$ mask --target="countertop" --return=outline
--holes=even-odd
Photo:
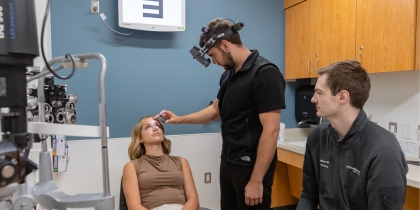
[[[278,142],[276,147],[280,148],[304,155],[305,154],[306,142],[307,138],[305,138],[309,135],[310,129],[302,129],[296,128],[298,129],[286,129],[285,132],[285,141],[283,142]],[[420,189],[420,166],[409,164],[408,163],[409,170],[407,174],[407,185],[410,186]],[[420,159],[418,158],[406,157],[407,160],[413,160],[420,161]]]

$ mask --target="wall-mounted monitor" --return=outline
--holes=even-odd
[[[118,0],[118,8],[119,26],[125,28],[135,29],[139,30],[156,31],[185,31],[185,6],[186,0]]]

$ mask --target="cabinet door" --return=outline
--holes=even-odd
[[[369,73],[398,71],[411,70],[414,68],[414,48],[415,44],[414,40],[415,4],[415,0],[357,0],[356,42],[356,59],[360,61],[365,68]]]
[[[289,8],[285,12],[286,19],[285,28],[285,78],[289,79],[306,78],[315,76],[313,66],[314,68],[315,42],[315,37],[314,4],[315,0],[307,0]]]
[[[317,56],[315,70],[319,70],[335,62],[343,60],[355,60],[355,34],[356,22],[355,18],[356,14],[356,0],[316,0],[316,40],[315,47]]]

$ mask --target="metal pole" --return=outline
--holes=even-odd
[[[107,142],[107,131],[106,129],[107,125],[106,114],[105,91],[105,77],[107,65],[105,57],[101,54],[97,53],[92,53],[88,54],[83,54],[73,55],[74,58],[89,59],[97,59],[100,63],[99,87],[99,110],[101,134],[102,161],[103,171],[103,182],[104,196],[109,196],[110,194],[108,153]],[[45,115],[44,102],[45,98],[44,93],[44,77],[49,73],[46,66],[44,67],[40,74],[27,79],[27,83],[28,82],[38,78],[38,97],[39,101],[38,105],[40,122],[45,122]],[[61,55],[60,57],[56,57],[50,60],[47,64],[51,66],[58,62],[62,62],[65,57]],[[47,151],[47,144],[44,139],[42,134],[41,136],[42,142],[42,151]],[[64,68],[61,66],[53,70],[57,71]]]

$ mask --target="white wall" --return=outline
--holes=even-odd
[[[181,156],[186,158],[190,164],[198,193],[201,206],[214,210],[220,209],[219,204],[220,193],[219,186],[219,172],[220,154],[222,146],[222,139],[220,133],[210,133],[208,134],[170,135],[166,137],[172,141],[172,150],[171,155]],[[67,172],[54,173],[54,181],[59,188],[66,194],[90,193],[103,193],[101,147],[100,140],[87,140],[85,141],[69,141],[69,152],[70,160]],[[127,149],[131,140],[130,138],[121,138],[117,139],[108,139],[109,162],[110,182],[111,193],[115,195],[115,209],[119,209],[119,201],[120,183],[124,164],[129,161],[127,153]],[[35,144],[33,149],[30,154],[30,159],[38,164],[39,144]],[[204,173],[211,172],[211,183],[204,185]],[[28,179],[29,186],[33,186],[33,176],[29,174]],[[37,171],[36,176],[37,181],[39,176]]]
[[[371,84],[372,85],[371,89],[370,96],[364,108],[367,114],[368,115],[372,115],[372,121],[378,122],[378,124],[388,130],[389,126],[389,122],[397,122],[397,137],[400,141],[402,137],[402,124],[405,123],[410,124],[411,130],[411,140],[417,140],[417,136],[416,132],[420,123],[420,110],[419,112],[420,104],[420,71],[407,71],[403,72],[370,74]]]

